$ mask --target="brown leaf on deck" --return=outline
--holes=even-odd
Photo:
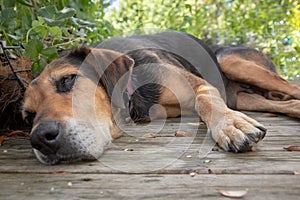
[[[196,135],[196,134],[189,132],[178,130],[175,132],[175,136],[178,137],[195,137]]]
[[[148,133],[142,136],[145,138],[156,138],[156,134],[154,133]]]
[[[57,171],[53,172],[53,174],[71,174],[71,172],[65,171]]]
[[[6,136],[0,136],[0,145],[1,147],[4,141],[5,137]]]
[[[296,170],[295,172],[294,170],[294,175],[300,175],[300,170]]]
[[[18,130],[10,132],[7,136],[8,137],[17,136],[15,135],[20,136],[28,136],[28,133],[20,130]]]
[[[248,192],[247,190],[232,191],[228,191],[220,189],[215,190],[220,193],[222,195],[226,197],[235,198],[241,198],[245,196]]]
[[[288,146],[290,147],[285,148],[287,147],[284,147],[282,148],[288,151],[300,151],[300,146]]]

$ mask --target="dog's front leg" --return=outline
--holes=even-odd
[[[222,148],[227,151],[236,152],[245,152],[251,150],[254,144],[263,139],[266,133],[266,129],[259,123],[240,112],[229,109],[225,103],[222,99],[217,89],[207,83],[199,85],[196,91],[196,95],[195,108],[201,118],[206,124],[208,128],[212,135],[212,137],[218,144]]]

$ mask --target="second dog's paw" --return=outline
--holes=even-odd
[[[214,127],[211,127],[212,137],[217,142],[220,147],[227,151],[238,153],[236,152],[243,152],[250,151],[254,145],[264,138],[266,133],[266,129],[261,124],[242,113],[235,111],[231,111],[226,114],[222,120],[218,121]]]

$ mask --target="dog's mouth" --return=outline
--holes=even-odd
[[[70,119],[63,123],[52,123],[52,121],[47,121],[42,123],[31,134],[31,144],[33,148],[33,151],[37,159],[42,163],[48,165],[52,165],[60,163],[71,163],[81,161],[91,161],[100,158],[105,149],[110,143],[112,139],[109,130],[109,126],[105,124],[100,124],[97,126],[93,125],[73,119]]]
[[[38,150],[33,148],[33,151],[36,157],[42,164],[49,165],[53,165],[61,163],[69,163],[83,161],[92,161],[96,160],[95,156],[91,155],[73,154],[64,155],[58,154],[53,154],[45,155],[41,152]]]

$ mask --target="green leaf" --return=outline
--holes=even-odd
[[[41,58],[37,60],[32,64],[31,68],[31,72],[33,76],[37,76],[45,67],[48,63],[46,58],[45,57],[41,57]]]
[[[56,58],[57,56],[58,58],[58,54],[56,48],[52,47],[47,48],[43,49],[42,48],[41,54],[47,57],[47,59],[49,62]]]
[[[185,4],[185,7],[190,11],[188,12],[192,12],[192,5],[188,4]]]
[[[24,0],[17,0],[15,1],[21,4],[29,7],[33,7],[32,3],[28,2]]]
[[[57,13],[55,18],[57,19],[55,20],[67,19],[72,17],[76,14],[76,10],[72,8],[65,8],[62,10],[58,11],[58,13]]]
[[[39,58],[39,54],[40,54],[43,48],[43,44],[40,40],[36,39],[32,39],[34,40],[29,41],[26,46],[25,49],[25,55],[33,59],[37,59]]]
[[[36,26],[34,29],[34,30],[39,36],[43,38],[47,36],[48,32],[48,30],[46,26],[44,26],[40,25],[42,26]]]
[[[36,20],[32,21],[32,27],[34,28],[41,25],[43,24],[40,24],[40,22]]]
[[[39,15],[46,18],[53,19],[57,12],[57,10],[56,6],[52,5],[44,7],[43,7],[38,10],[38,15]]]
[[[46,57],[42,56],[39,61],[39,71],[40,69],[39,73],[40,72],[45,68],[48,63],[48,59]]]
[[[32,19],[31,19],[30,15],[24,15],[21,20],[22,26],[22,28],[27,29],[27,30],[31,28],[32,23]]]
[[[38,60],[34,62],[33,63],[31,66],[31,72],[34,78],[41,70],[38,68],[40,67],[39,62],[39,60]]]
[[[67,21],[63,19],[59,20],[53,20],[49,18],[44,18],[46,22],[49,26],[61,26],[61,27],[66,25],[67,23]]]
[[[3,4],[4,8],[13,7],[15,6],[15,0],[3,0]]]
[[[17,26],[17,22],[15,21],[10,21],[12,22],[8,23],[8,27],[7,25],[8,30],[14,30]]]
[[[38,20],[36,20],[32,21],[32,27],[34,28],[38,26],[41,26],[45,24],[45,21],[42,17],[38,17]]]
[[[10,34],[7,34],[8,36],[14,40],[20,40],[21,38],[22,37]]]
[[[50,27],[49,30],[50,33],[55,39],[60,40],[62,36],[62,32],[60,28],[57,26],[53,26],[55,27]]]
[[[15,9],[10,7],[8,8],[4,8],[6,9],[2,10],[1,14],[1,18],[0,21],[4,23],[7,23],[12,22],[12,19],[17,17],[17,14],[15,10],[13,10]]]
[[[70,19],[71,23],[75,24],[73,25],[81,26],[85,26],[94,27],[96,24],[92,22],[80,19],[73,17],[71,18]]]
[[[299,54],[300,52],[300,46],[295,46],[294,48]]]

